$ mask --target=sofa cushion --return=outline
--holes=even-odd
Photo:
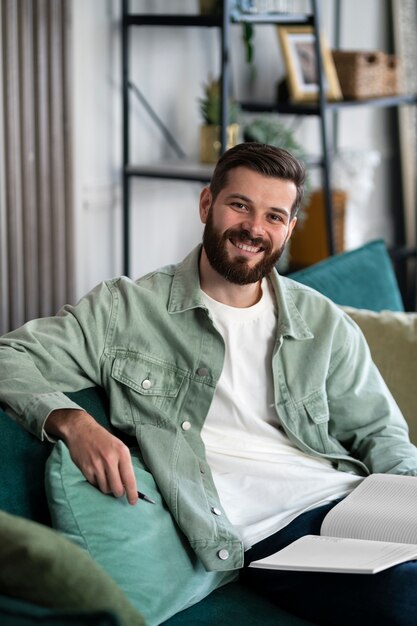
[[[340,305],[344,305],[376,311],[384,310],[403,311],[404,307],[398,284],[389,255],[383,240],[377,240],[351,251],[336,255],[307,268],[288,274],[289,277],[315,289]]]
[[[23,516],[49,525],[50,521],[43,482],[44,467],[50,450],[48,444],[43,443],[21,427],[2,411],[0,412],[1,452],[1,467],[0,509],[5,510],[11,514]]]
[[[53,530],[37,523],[0,511],[0,593],[9,597],[26,601],[45,607],[60,609],[95,612],[100,611],[113,613],[117,615],[124,626],[144,626],[145,622],[107,573],[103,570],[82,550]],[[0,620],[3,625],[6,618]]]
[[[168,620],[163,626],[210,626],[214,625],[229,626],[315,626],[312,622],[308,622],[301,618],[291,614],[272,603],[269,599],[262,597],[259,593],[240,583],[232,583],[216,590],[208,597],[201,602],[178,614]]]
[[[45,464],[52,448],[47,442],[42,442],[23,428],[0,409],[1,454],[0,459],[1,480],[0,499],[0,509],[50,526],[50,518],[45,494],[44,481]],[[82,406],[104,426],[110,429],[108,417],[108,401],[103,390],[98,387],[93,387],[67,395]]]
[[[104,626],[120,626],[121,622],[118,619],[116,615],[105,611],[88,611],[57,609],[53,609],[22,601],[0,594],[0,622],[1,626]]]
[[[371,351],[373,359],[408,423],[410,431],[410,437],[414,444],[417,444],[417,409],[415,384],[417,380],[417,313],[412,313],[385,311],[378,313],[367,310],[360,310],[350,307],[342,307],[359,326],[364,334]]]
[[[157,503],[153,504],[141,500],[134,506],[129,505],[125,497],[117,498],[104,494],[88,483],[72,461],[66,446],[58,441],[47,463],[46,474],[46,487],[53,525],[86,550],[115,580],[130,600],[143,614],[148,625],[159,624],[181,610],[199,601],[220,585],[236,578],[237,572],[207,572],[176,525],[163,501],[152,476],[145,468],[140,459],[138,449],[131,449],[132,460],[138,486]]]

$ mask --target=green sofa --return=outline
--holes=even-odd
[[[416,314],[403,312],[402,300],[388,254],[382,241],[375,241],[351,252],[339,255],[292,275],[297,280],[316,288],[342,307],[357,321],[364,331],[376,361],[409,422],[413,436],[417,441],[417,430],[414,412],[414,402],[410,402],[410,377],[415,375],[415,352],[417,348]],[[129,626],[144,623],[118,595],[118,590],[111,589],[107,580],[103,581],[103,594],[108,596],[107,604],[88,599],[84,602],[72,601],[67,606],[60,596],[65,594],[55,590],[48,596],[39,592],[47,586],[42,578],[43,572],[52,568],[50,561],[44,562],[37,569],[36,556],[26,554],[23,567],[32,580],[23,584],[20,578],[14,587],[10,588],[10,577],[0,576],[0,625],[7,626],[82,624]],[[0,510],[7,513],[12,526],[24,518],[36,522],[35,527],[42,532],[54,534],[50,545],[54,545],[56,532],[49,529],[50,521],[44,486],[45,464],[51,448],[50,444],[40,442],[21,428],[0,410],[0,469],[1,475]],[[203,626],[220,623],[224,626],[235,624],[241,626],[256,624],[280,626],[308,626],[308,622],[277,608],[269,602],[235,582],[223,586],[195,605],[175,615],[165,622],[165,626]],[[110,429],[107,398],[100,388],[91,388],[67,395],[85,408],[102,424]],[[71,568],[81,557],[79,550],[65,565],[59,565],[57,571],[67,580],[76,586],[78,578],[69,575],[64,568]],[[392,368],[392,358],[408,358],[405,346],[409,348],[408,376],[398,376],[399,362]],[[0,547],[0,572],[6,559],[14,559],[16,552],[8,555]],[[5,546],[9,539],[0,522],[0,545]],[[97,585],[101,584],[101,573],[93,571],[91,575]],[[83,563],[84,580],[89,570],[89,563]],[[394,330],[401,339],[390,340]],[[62,551],[58,546],[49,557]],[[94,597],[100,596],[96,589],[91,591]],[[31,522],[28,522],[28,537],[31,531]],[[18,569],[16,557],[14,572]],[[408,393],[403,392],[408,384]]]

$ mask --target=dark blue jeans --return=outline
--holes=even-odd
[[[417,626],[417,561],[411,561],[372,575],[362,574],[343,574],[268,570],[245,567],[242,571],[240,580],[281,607],[292,613],[321,626]],[[326,514],[337,503],[333,502],[302,514],[287,526],[270,537],[258,543],[245,553],[245,566],[252,561],[269,555],[283,548],[298,538],[307,534],[320,534],[320,526]]]

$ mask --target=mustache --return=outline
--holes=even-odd
[[[227,239],[233,238],[240,242],[245,243],[243,242],[249,243],[255,247],[260,246],[265,250],[270,250],[271,246],[270,242],[261,237],[252,237],[248,231],[244,229],[236,229],[232,228],[227,230],[224,234],[224,238]]]

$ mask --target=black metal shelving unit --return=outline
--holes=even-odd
[[[329,254],[333,255],[335,251],[331,183],[331,158],[334,147],[331,115],[346,108],[375,107],[394,107],[417,104],[417,94],[402,95],[351,101],[327,101],[324,83],[324,72],[320,53],[321,47],[321,0],[310,0],[310,12],[303,14],[271,13],[263,14],[245,13],[236,8],[235,3],[231,0],[223,0],[222,14],[218,16],[156,14],[129,14],[129,0],[122,0],[122,32],[123,128],[123,271],[128,276],[130,272],[130,182],[133,177],[140,177],[208,182],[211,176],[212,167],[196,163],[181,162],[176,164],[168,163],[149,166],[136,166],[130,162],[129,145],[129,93],[131,86],[129,79],[129,41],[131,28],[164,26],[168,27],[219,28],[221,55],[220,79],[221,89],[221,151],[223,152],[227,144],[228,98],[230,79],[230,29],[232,24],[250,23],[254,25],[270,24],[281,25],[310,25],[314,30],[317,68],[318,90],[318,102],[310,104],[285,102],[241,102],[241,108],[248,112],[266,112],[307,116],[316,116],[320,125],[321,155],[311,159],[309,165],[321,167],[324,196],[328,246]],[[395,254],[398,259],[403,260],[415,254],[415,250],[406,250],[402,241],[398,241]],[[336,0],[335,25],[338,34],[340,22],[340,0]],[[402,222],[398,230],[403,233],[404,227],[402,214],[399,218]]]
[[[312,0],[312,5],[317,5],[310,14],[287,14],[281,13],[253,14],[241,12],[231,0],[223,0],[222,14],[217,16],[129,13],[129,0],[122,0],[122,71],[123,93],[122,119],[123,133],[123,270],[127,276],[130,272],[130,181],[132,177],[141,177],[208,182],[211,176],[212,168],[206,166],[183,163],[179,165],[163,164],[156,166],[136,166],[130,163],[129,144],[129,93],[131,85],[129,79],[129,38],[132,27],[154,27],[159,26],[205,28],[217,28],[220,32],[221,61],[220,73],[221,95],[221,120],[220,129],[221,151],[223,152],[227,144],[227,121],[229,116],[227,92],[230,81],[230,29],[232,24],[247,23],[255,24],[310,25],[314,27],[317,23],[318,6],[316,0]],[[319,71],[319,84],[323,90],[323,74],[320,66]],[[329,165],[323,162],[323,172],[327,171]],[[320,36],[319,28],[317,29],[318,45]],[[332,223],[329,229],[332,233]],[[329,240],[333,241],[332,235]]]

